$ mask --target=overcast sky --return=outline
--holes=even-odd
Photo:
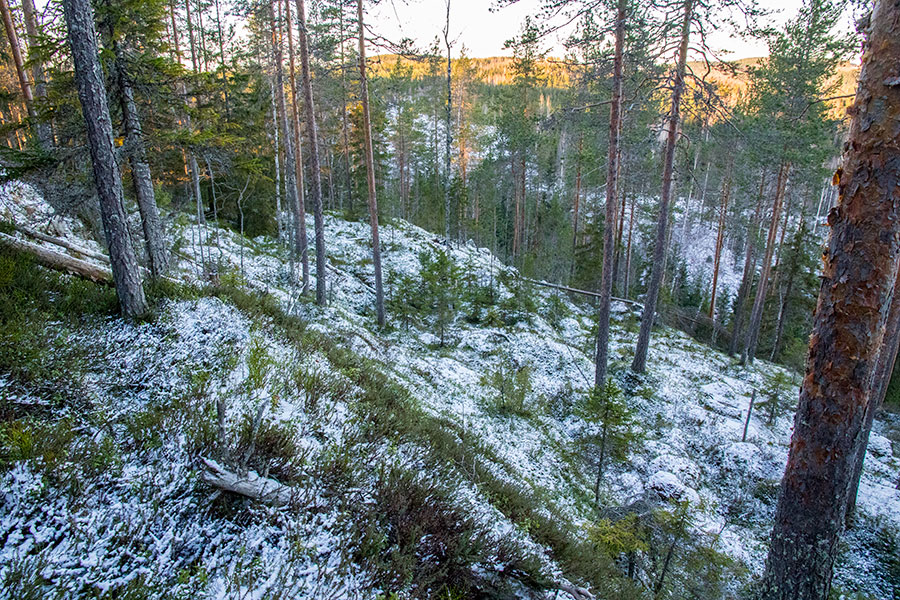
[[[517,4],[491,13],[492,0],[451,0],[451,38],[458,40],[454,49],[455,56],[464,43],[471,57],[485,57],[509,54],[503,47],[505,41],[518,33],[526,15],[537,13],[542,0],[520,0]],[[368,17],[373,30],[390,39],[409,37],[415,40],[420,47],[427,47],[443,30],[445,15],[445,0],[382,0],[379,6],[371,10]],[[710,41],[713,48],[730,50],[729,59],[763,56],[768,52],[764,43],[734,38],[724,31],[717,31]],[[761,5],[775,12],[768,20],[779,25],[795,14],[801,5],[801,0],[760,0]],[[546,41],[552,55],[561,56],[563,51],[559,38]]]

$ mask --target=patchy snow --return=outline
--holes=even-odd
[[[320,350],[299,348],[264,319],[252,318],[217,297],[164,302],[155,321],[136,325],[112,318],[66,333],[48,326],[48,337],[65,336],[67,345],[87,350],[95,362],[82,381],[96,410],[118,435],[130,419],[187,399],[212,422],[218,399],[228,406],[227,428],[232,442],[244,421],[261,410],[267,420],[292,426],[305,475],[303,517],[242,502],[237,516],[228,513],[228,504],[199,482],[187,423],[166,424],[173,429],[152,450],[121,448],[121,469],[89,479],[77,497],[23,462],[5,473],[0,486],[0,576],[39,556],[41,573],[75,594],[120,589],[135,577],[176,592],[197,589],[210,598],[260,597],[277,588],[286,598],[374,596],[366,569],[347,554],[354,535],[340,503],[326,495],[311,466],[332,457],[360,427],[353,403],[356,390]],[[448,330],[446,347],[427,323],[381,331],[375,328],[368,224],[325,216],[329,306],[317,307],[300,295],[283,246],[269,239],[246,240],[231,231],[182,223],[171,230],[181,249],[173,275],[192,284],[231,277],[274,298],[284,310],[303,319],[307,332],[333,340],[374,363],[407,391],[428,415],[455,425],[457,431],[487,448],[486,468],[502,482],[523,487],[552,505],[558,515],[580,526],[592,519],[593,458],[578,451],[580,436],[591,428],[574,410],[592,382],[592,309],[544,288],[529,288],[538,310],[513,326],[470,325],[461,315]],[[752,390],[761,392],[782,368],[760,361],[748,369],[680,332],[663,328],[652,337],[647,378],[638,381],[627,400],[644,441],[633,446],[627,461],[610,467],[602,489],[611,503],[686,501],[690,507],[692,531],[715,538],[715,547],[757,574],[762,568],[779,479],[783,471],[792,422],[789,409],[772,420],[755,409],[741,442]],[[516,272],[473,244],[446,247],[437,236],[400,220],[382,226],[383,260],[388,298],[398,275],[418,276],[420,251],[445,249],[472,284],[492,285],[500,299],[511,299]],[[860,496],[861,517],[899,527],[900,492],[894,488],[900,467],[887,437],[873,431]],[[546,572],[560,581],[565,575],[532,533],[505,516],[463,472],[445,482],[461,505],[498,539],[509,539],[539,559]],[[526,367],[531,369],[525,416],[499,413],[493,405],[497,393],[483,378],[495,370]],[[863,569],[838,569],[838,584],[887,599],[889,591],[874,559],[853,545],[844,560]],[[613,374],[623,376],[634,341],[635,307],[615,303],[610,348]],[[14,220],[35,214],[44,223],[54,215],[25,186],[8,184],[0,192],[0,204]],[[347,394],[321,399],[318,405],[288,382],[297,374],[316,375]],[[422,447],[379,448],[367,467],[420,464]],[[250,348],[263,348],[272,365],[257,388],[248,391]],[[692,265],[703,265],[709,235],[696,225]],[[733,293],[740,281],[723,257],[722,286]],[[363,477],[356,492],[361,502],[371,501],[371,480]],[[20,402],[42,402],[18,390],[7,393],[0,373],[0,394],[15,393]],[[553,325],[547,316],[552,304],[562,304],[565,313]],[[315,286],[315,260],[311,253],[311,286]],[[105,427],[95,424],[95,437],[103,439]],[[797,398],[795,386],[783,398]]]

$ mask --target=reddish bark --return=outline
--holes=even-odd
[[[900,54],[900,4],[893,0],[878,1],[871,15],[856,100],[850,112],[853,118],[843,169],[836,174],[841,199],[828,217],[832,229],[810,344],[806,375],[803,381],[786,471],[783,479],[763,583],[763,597],[767,600],[825,600],[829,594],[838,542],[844,523],[849,489],[860,438],[863,433],[866,410],[875,399],[872,386],[897,274],[900,249],[900,136],[896,135],[900,114],[900,80],[895,62]]]

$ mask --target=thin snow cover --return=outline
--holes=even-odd
[[[469,440],[486,448],[481,461],[495,478],[547,500],[547,511],[580,527],[595,519],[594,508],[582,499],[592,494],[596,458],[579,450],[578,440],[593,427],[576,410],[592,384],[593,308],[540,286],[529,288],[538,310],[514,326],[471,325],[460,316],[446,332],[446,346],[427,324],[378,331],[375,325],[369,224],[325,215],[328,307],[317,307],[298,289],[299,264],[291,274],[285,245],[266,238],[250,240],[214,225],[174,224],[170,231],[181,247],[173,275],[191,283],[206,283],[211,272],[272,296],[286,312],[301,317],[308,333],[334,340],[371,362],[405,389],[426,414],[453,424]],[[40,559],[42,574],[75,590],[118,590],[132,578],[198,589],[210,598],[261,597],[269,589],[285,590],[284,597],[372,597],[365,565],[354,564],[345,551],[353,542],[339,502],[322,494],[313,477],[302,489],[307,511],[274,510],[241,500],[238,518],[215,511],[217,492],[200,483],[183,424],[176,424],[158,449],[122,452],[119,470],[86,481],[78,501],[39,470],[20,463],[3,475],[0,505],[0,578],[23,561]],[[604,499],[622,505],[644,497],[665,508],[674,501],[688,504],[692,531],[715,535],[716,547],[757,574],[761,571],[792,425],[790,410],[769,418],[754,409],[742,441],[748,403],[782,368],[760,360],[748,368],[680,332],[663,328],[652,337],[647,375],[626,398],[642,438],[623,463],[609,465],[603,487]],[[89,351],[96,364],[84,375],[86,389],[116,434],[129,417],[196,394],[204,381],[200,403],[212,420],[217,399],[226,401],[229,436],[261,408],[266,419],[294,426],[297,446],[309,462],[338,449],[355,428],[352,388],[345,399],[329,398],[314,412],[304,396],[283,385],[291,373],[318,373],[324,380],[347,382],[319,351],[301,352],[268,321],[251,318],[224,300],[206,298],[166,302],[153,322],[136,325],[111,318],[65,334],[66,344]],[[501,299],[513,294],[499,279],[514,280],[518,273],[472,243],[446,245],[440,237],[398,219],[381,228],[385,292],[389,298],[398,275],[419,276],[419,253],[444,249],[471,282],[494,286]],[[532,533],[505,516],[482,490],[448,465],[455,478],[433,472],[457,502],[497,539],[512,539],[560,582],[566,575]],[[900,524],[900,491],[894,490],[899,464],[878,422],[866,463],[858,506],[864,523]],[[496,394],[484,375],[527,367],[531,374],[524,416],[496,410]],[[838,584],[888,599],[883,579],[868,577],[878,566],[862,542],[850,545],[842,561],[865,569],[838,569]],[[640,308],[614,302],[610,344],[611,372],[625,374]],[[422,468],[423,448],[407,445],[377,449],[368,467]],[[273,366],[261,388],[248,393],[248,348],[264,348]],[[723,259],[723,287],[734,291],[739,280],[726,272],[731,258]],[[371,481],[364,479],[358,492],[361,502],[371,502]],[[4,188],[0,201],[18,206],[17,193]],[[566,315],[550,319],[550,306],[562,303]],[[315,286],[315,255],[310,253],[311,286]],[[799,394],[794,386],[783,395],[787,403]],[[47,337],[63,336],[50,324]]]
[[[688,239],[683,239],[685,232],[683,219],[673,226],[672,237],[680,254],[687,266],[688,275],[691,279],[708,282],[712,281],[715,259],[715,252],[718,234],[717,226],[713,226],[703,222],[693,222]],[[729,299],[738,291],[742,277],[741,270],[744,266],[738,263],[728,243],[724,243],[721,249],[718,279],[718,290],[721,295]]]

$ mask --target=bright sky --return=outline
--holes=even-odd
[[[528,14],[537,15],[541,0],[521,0],[512,6],[492,13],[489,9],[493,4],[492,0],[451,0],[451,39],[457,39],[453,54],[457,56],[462,43],[467,47],[469,56],[484,57],[511,54],[503,48],[504,42],[519,33],[521,25]],[[412,38],[420,48],[426,48],[437,36],[442,35],[446,9],[445,0],[383,0],[369,14],[368,19],[374,30],[388,39]],[[765,44],[759,41],[743,40],[730,36],[728,32],[716,31],[709,43],[716,50],[726,49],[731,51],[727,58],[734,59],[760,56],[768,53]],[[762,6],[774,12],[767,20],[773,24],[781,24],[794,15],[801,5],[801,0],[759,0]],[[561,56],[563,52],[559,37],[546,41],[552,55]]]

